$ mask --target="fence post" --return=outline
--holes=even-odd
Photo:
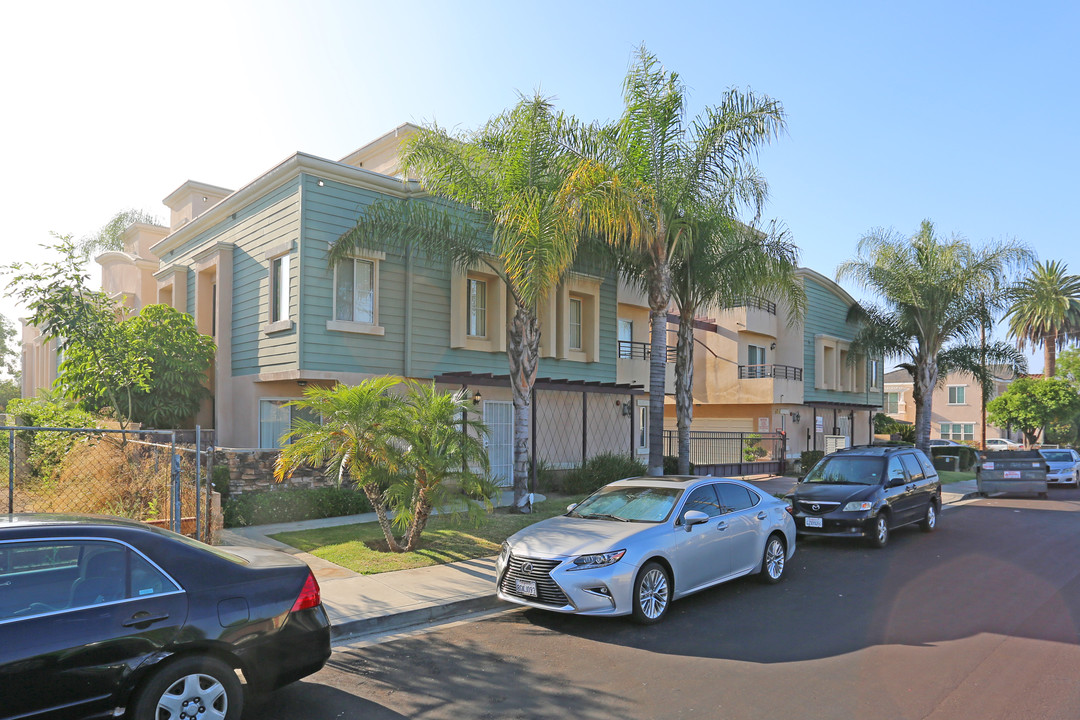
[[[213,495],[216,490],[213,483],[215,464],[215,446],[212,441],[207,450],[207,461],[206,465],[207,483],[206,510],[205,516],[207,525],[206,528],[206,542],[213,545],[217,542],[213,530],[214,517],[213,510]]]
[[[13,513],[14,472],[15,458],[15,430],[8,430],[9,437],[8,450],[9,479],[8,498],[8,510],[9,514]]]
[[[181,466],[180,458],[176,451],[176,436],[175,431],[172,433],[171,446],[171,458],[170,463],[172,486],[173,505],[172,512],[172,523],[174,532],[181,533],[182,529],[181,473],[180,475]]]
[[[201,452],[201,426],[196,424],[195,433],[195,540],[202,540],[201,515],[201,501],[200,503],[202,459]]]
[[[588,446],[587,442],[588,428],[588,393],[583,391],[582,394],[582,465],[584,466],[588,458],[587,452]]]
[[[537,491],[537,479],[536,475],[537,457],[538,415],[538,398],[536,389],[534,385],[531,392],[531,416],[530,420],[531,440],[530,482],[529,489],[530,494]]]

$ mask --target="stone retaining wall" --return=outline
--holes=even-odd
[[[321,471],[301,467],[290,479],[278,483],[274,481],[274,464],[278,456],[278,450],[216,448],[214,455],[214,467],[227,467],[229,471],[229,493],[234,495],[249,492],[270,491],[291,488],[309,488],[333,486],[335,481],[327,478]]]

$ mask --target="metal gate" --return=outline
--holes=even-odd
[[[489,432],[485,440],[488,452],[491,478],[501,486],[508,487],[513,485],[514,453],[513,438],[514,406],[512,402],[498,401],[484,401],[483,414],[484,422]]]
[[[201,430],[196,428],[193,444],[180,442],[180,435],[191,431],[2,426],[0,437],[6,439],[6,452],[0,452],[0,467],[8,481],[6,504],[7,513],[63,513],[119,516],[167,528],[199,539],[208,538],[207,525],[210,519],[211,491],[204,479],[211,476],[212,447],[203,447]]]

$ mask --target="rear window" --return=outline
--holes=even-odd
[[[1053,462],[1072,462],[1073,460],[1072,454],[1066,450],[1064,451],[1043,451],[1043,454],[1046,459]]]
[[[207,544],[186,536],[161,528],[151,526],[150,529],[156,533],[165,535],[170,538],[196,549],[210,553],[220,558],[239,565],[249,565],[248,560],[213,546]]]

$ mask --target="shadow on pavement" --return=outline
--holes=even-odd
[[[302,680],[264,696],[248,699],[243,716],[245,720],[268,720],[272,718],[284,719],[325,720],[347,718],[361,718],[373,720],[403,720],[408,717],[388,709],[375,702],[355,696],[344,690],[308,680]]]

